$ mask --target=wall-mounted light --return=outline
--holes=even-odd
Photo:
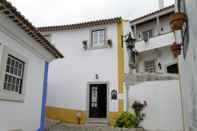
[[[123,36],[122,37],[122,48],[123,46],[123,42],[125,41],[126,42],[126,46],[128,50],[129,54],[129,66],[133,69],[137,68],[136,67],[136,57],[138,53],[136,49],[135,50],[135,45],[136,39],[132,37],[131,33],[130,31],[127,35]]]
[[[83,40],[82,43],[82,47],[83,45],[84,50],[87,50],[88,47],[87,42],[88,44],[87,40]]]
[[[107,42],[108,47],[111,48],[112,46],[112,40],[110,39],[108,39]]]

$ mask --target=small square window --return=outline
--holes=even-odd
[[[93,47],[101,47],[105,45],[105,30],[103,29],[99,29],[97,30],[93,30],[91,33],[92,48]]]

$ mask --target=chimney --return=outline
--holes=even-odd
[[[164,0],[159,0],[159,9],[163,9],[164,7]]]

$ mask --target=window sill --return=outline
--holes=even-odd
[[[9,94],[2,92],[0,92],[0,100],[5,101],[15,102],[24,103],[24,95],[15,95]]]
[[[108,45],[104,44],[106,45],[95,47],[88,47],[87,51],[88,50],[92,50],[103,49],[113,48],[108,46],[110,45]]]

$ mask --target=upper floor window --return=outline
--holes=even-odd
[[[144,64],[144,68],[145,72],[152,73],[156,72],[156,62],[153,60],[147,60],[149,61],[145,61]]]
[[[149,39],[153,37],[153,31],[151,30],[146,30],[148,31],[144,31],[143,34],[142,32],[144,41],[148,41]]]
[[[91,34],[92,46],[93,47],[101,47],[105,45],[105,29],[100,29],[96,30],[92,30]]]

